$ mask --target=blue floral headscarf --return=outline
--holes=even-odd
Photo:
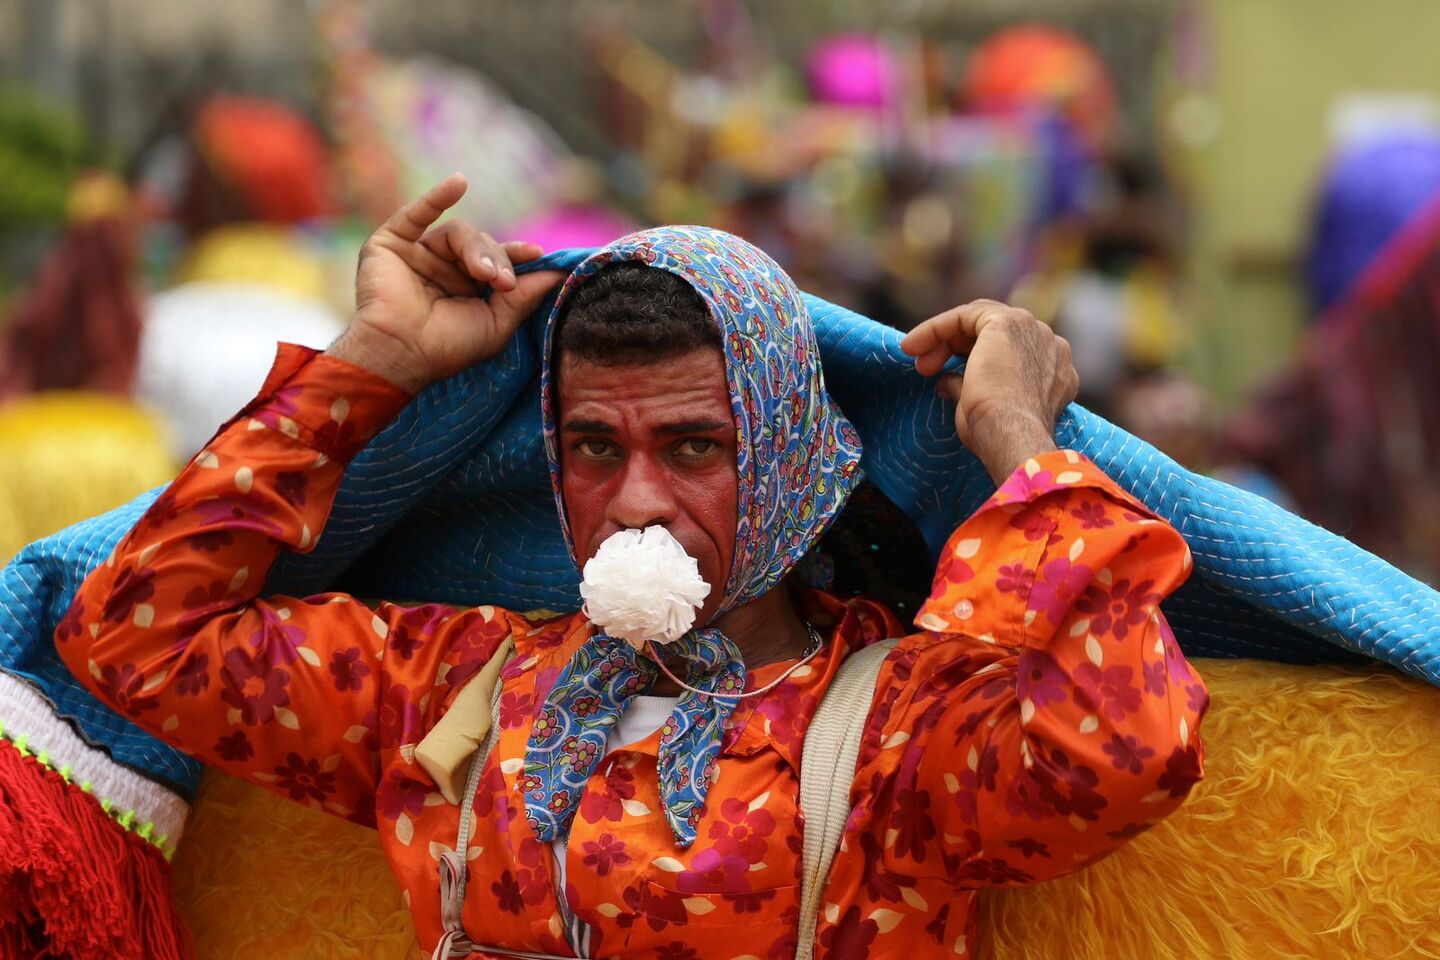
[[[797,565],[839,512],[860,477],[861,446],[857,433],[827,394],[810,316],[794,282],[769,256],[739,237],[704,226],[673,226],[642,231],[623,237],[589,257],[570,275],[558,297],[547,328],[541,378],[542,412],[547,457],[562,528],[573,559],[580,565],[566,516],[559,475],[553,369],[554,323],[574,289],[608,265],[633,261],[680,276],[697,291],[721,331],[727,381],[737,433],[738,508],[735,552],[717,617],[767,593]],[[526,812],[543,840],[564,836],[584,785],[604,751],[608,730],[634,695],[646,692],[656,679],[653,664],[635,655],[626,642],[598,633],[577,652],[554,686],[527,749],[526,770],[541,784],[526,796]],[[745,681],[743,660],[732,642],[716,629],[702,623],[666,651],[682,654],[689,664],[686,682],[719,696],[683,695],[661,731],[659,766],[661,794],[678,843],[689,845],[704,802],[725,722]],[[570,708],[585,697],[584,716]],[[596,696],[606,706],[593,711]]]

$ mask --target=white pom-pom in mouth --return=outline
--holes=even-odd
[[[624,639],[637,649],[643,649],[647,643],[662,644],[676,641],[692,627],[696,613],[710,593],[710,585],[699,575],[697,562],[664,527],[656,525],[643,530],[626,529],[609,536],[584,567],[580,589],[586,615],[609,635]]]

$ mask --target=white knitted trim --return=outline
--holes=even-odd
[[[159,847],[168,859],[180,839],[190,806],[174,792],[113,760],[107,753],[86,743],[30,683],[0,670],[0,735],[96,798],[119,824]]]

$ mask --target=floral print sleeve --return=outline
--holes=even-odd
[[[1028,461],[953,535],[942,555],[931,595],[915,620],[922,633],[907,639],[887,664],[857,785],[873,817],[885,813],[874,859],[897,873],[973,888],[1023,884],[1055,877],[1095,861],[1174,810],[1201,776],[1200,721],[1209,699],[1205,687],[1183,658],[1158,606],[1191,569],[1190,553],[1182,539],[1075,452],[1061,451]]]
[[[256,598],[281,550],[307,551],[319,538],[347,461],[408,401],[406,394],[366,370],[286,344],[260,394],[199,453],[81,588],[56,634],[57,647],[71,669],[106,703],[144,728],[210,763],[303,803],[372,824],[381,754],[413,742],[446,695],[479,667],[513,629],[512,615],[486,607],[461,612],[440,606],[370,608],[345,595]]]

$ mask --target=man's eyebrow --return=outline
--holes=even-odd
[[[570,419],[563,423],[562,430],[566,432],[603,434],[613,434],[617,431],[613,426],[603,421],[580,419]]]
[[[707,433],[732,427],[730,422],[711,419],[700,419],[667,424],[659,427],[658,432],[668,435],[695,434]]]

